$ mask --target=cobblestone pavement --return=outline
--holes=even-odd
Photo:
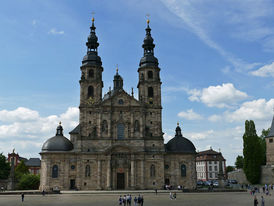
[[[169,193],[154,195],[156,194],[144,194],[144,206],[208,206],[220,206],[224,205],[231,206],[253,206],[253,196],[246,192],[242,192],[236,193],[229,192],[227,193],[177,193],[177,200],[169,200]],[[0,195],[0,206],[23,206],[21,205],[30,206],[96,206],[118,206],[118,201],[119,195],[115,194],[62,194],[60,195],[48,195],[44,196],[38,195],[25,195],[25,200],[22,204],[20,195]],[[266,206],[274,205],[274,195],[270,196],[264,196]],[[257,197],[260,203],[261,195],[257,193]],[[133,197],[137,194],[135,193]]]

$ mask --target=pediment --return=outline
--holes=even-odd
[[[119,107],[126,106],[141,106],[140,102],[133,97],[131,96],[123,90],[119,90],[121,91],[112,92],[107,99],[103,100],[102,104],[104,107],[104,105],[121,106]]]

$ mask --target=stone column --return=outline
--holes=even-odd
[[[99,138],[100,136],[101,138],[101,124],[102,120],[101,122],[102,116],[102,112],[99,113],[98,124],[98,128],[97,126],[98,130],[97,133]]]
[[[97,179],[98,181],[97,186],[98,184],[98,189],[101,189],[101,160],[99,160],[97,161],[97,165],[98,169],[97,167],[98,171],[98,178]]]
[[[140,125],[140,137],[144,137],[144,123],[143,112],[141,112]]]
[[[143,190],[145,188],[144,183],[144,160],[141,160],[141,166],[140,170],[141,168],[141,173],[140,180],[141,186],[140,186]]]
[[[111,189],[111,161],[109,158],[107,161],[107,189]]]
[[[135,167],[134,156],[131,161],[131,188],[134,189],[135,185]]]
[[[131,128],[130,127],[131,136],[130,134],[131,138],[134,136],[134,127],[135,127],[134,123],[133,112],[131,112],[131,122],[130,120],[131,124],[130,122]]]

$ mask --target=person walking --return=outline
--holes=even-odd
[[[173,195],[173,199],[176,200],[176,191]]]
[[[172,192],[170,192],[169,196],[171,200],[173,199]]]
[[[22,202],[24,202],[24,192],[23,194],[22,192],[21,197]]]
[[[142,205],[141,204],[141,198],[140,193],[137,200],[138,206]]]
[[[258,205],[258,201],[256,197],[256,194],[254,197],[254,206],[257,206]]]
[[[261,196],[261,206],[265,206],[265,203],[264,198],[265,197]]]
[[[130,193],[129,198],[129,206],[131,206],[132,197]]]
[[[141,206],[143,206],[144,202],[144,199],[142,195],[141,197]]]
[[[137,197],[135,195],[134,200],[134,206],[137,206]]]
[[[122,198],[121,194],[118,200],[120,206],[122,206],[122,202],[123,202]]]

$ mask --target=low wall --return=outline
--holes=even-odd
[[[228,179],[235,180],[240,184],[249,184],[249,182],[248,182],[244,173],[243,169],[238,169],[234,171],[228,173]]]
[[[274,165],[263,165],[265,166],[261,166],[261,175],[260,184],[274,184]],[[238,183],[243,184],[249,184],[244,173],[243,169],[238,169],[235,171],[229,172],[228,175],[228,179],[232,179],[237,180]]]
[[[267,165],[260,167],[262,168],[261,173],[261,178],[260,183],[263,184],[274,184],[274,165]]]

